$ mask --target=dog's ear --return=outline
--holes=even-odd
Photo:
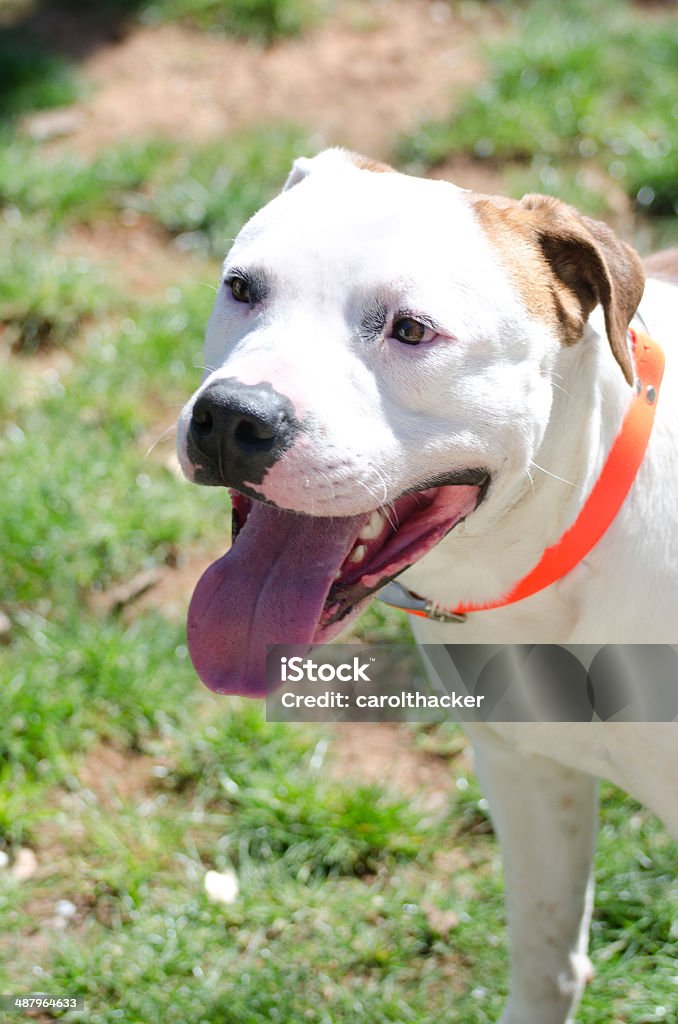
[[[531,227],[534,238],[556,282],[555,299],[566,342],[574,342],[581,337],[588,316],[599,303],[603,308],[608,341],[628,383],[633,383],[633,369],[627,338],[627,329],[643,294],[645,276],[640,258],[631,247],[619,240],[607,225],[579,214],[575,209],[552,197],[532,194],[522,198],[520,206],[531,213]]]
[[[283,192],[287,191],[293,187],[309,175],[311,171],[312,158],[305,157],[301,157],[294,160],[290,173],[283,187]]]
[[[283,188],[283,192],[292,188],[317,169],[333,171],[350,167],[365,171],[376,173],[395,172],[391,166],[340,147],[334,147],[323,151],[315,157],[309,158],[305,157],[297,158],[294,162],[291,171]]]

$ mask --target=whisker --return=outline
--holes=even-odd
[[[378,467],[374,466],[370,468],[372,468],[374,472],[377,476],[381,483],[383,488],[383,495],[380,504],[384,504],[386,501],[388,493],[388,487],[382,473],[381,472]]]
[[[375,494],[373,489],[362,480],[356,480],[367,492],[370,496],[383,511],[385,517],[394,532],[397,528],[393,521],[389,515],[387,505],[393,506],[392,502],[386,503],[386,496],[387,490],[384,481],[376,467],[372,467],[381,480],[384,487],[384,494],[380,497]]]
[[[532,474],[530,472],[529,467],[528,469],[527,466],[525,471],[530,481],[531,486],[533,494],[534,495],[535,494],[535,490],[534,481]]]
[[[381,504],[380,500],[371,487],[362,480],[358,479],[355,481],[366,490],[369,496],[377,502],[377,506]]]
[[[565,389],[558,384],[552,380],[552,386],[559,390],[574,401],[578,401],[578,399]]]
[[[372,466],[373,470],[381,482],[383,487],[383,495],[380,504],[383,509],[386,518],[393,531],[396,532],[399,525],[399,518],[393,501],[387,501],[388,488],[385,480],[381,472],[377,466]],[[396,522],[389,516],[388,510],[389,506]]]
[[[323,484],[328,488],[330,495],[330,500],[334,503],[336,491],[335,488],[335,483],[330,475],[325,472],[320,472],[315,475],[320,478]],[[311,514],[313,514],[316,506],[316,498],[313,489],[311,489]],[[306,479],[310,482],[310,478]]]
[[[144,459],[148,458],[159,443],[167,438],[171,434],[176,431],[176,424],[172,424],[163,431],[155,441],[154,440],[145,453]]]
[[[553,473],[547,470],[538,464],[533,460],[531,460],[531,464],[537,469],[549,476],[568,485],[580,490],[584,490],[583,486],[568,480]]]

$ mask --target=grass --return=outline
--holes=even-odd
[[[278,39],[300,35],[315,26],[328,11],[329,0],[99,0],[98,13],[109,27],[116,19],[126,26],[136,22],[155,24],[164,21],[178,21],[204,31],[216,31],[263,45],[269,45]],[[37,5],[33,0],[16,0],[3,19],[11,46],[10,65],[5,67],[6,80],[12,89],[20,89],[27,80],[31,81],[29,56],[37,57],[31,48],[30,15]],[[50,0],[49,6],[53,12],[60,10],[78,16],[91,16],[92,6],[88,0]],[[36,94],[40,100],[41,93],[27,93],[22,109],[35,108],[45,105],[33,98]],[[27,31],[18,39],[28,50],[24,54],[12,35],[16,23]],[[38,77],[43,78],[49,69],[46,64]],[[52,70],[61,71],[61,65],[54,65]],[[44,58],[38,53],[37,60]]]
[[[462,99],[448,118],[426,122],[399,146],[399,159],[432,167],[455,153],[470,153],[501,166],[507,162],[532,169],[521,176],[521,185],[562,195],[569,179],[577,175],[579,200],[588,165],[608,179],[594,188],[603,207],[606,188],[621,186],[642,211],[658,217],[675,214],[678,209],[678,150],[673,142],[676,113],[675,68],[678,63],[678,21],[672,13],[643,18],[631,5],[605,0],[584,3],[574,0],[557,6],[538,0],[513,12],[516,31],[488,51],[489,79]]]
[[[233,138],[227,148],[221,143],[207,143],[187,150],[174,143],[155,140],[128,143],[88,160],[68,153],[45,158],[38,146],[7,132],[4,147],[0,147],[0,208],[6,207],[5,217],[21,245],[22,234],[37,223],[39,233],[63,231],[70,226],[118,219],[121,213],[143,214],[167,231],[182,249],[195,249],[221,259],[243,222],[281,188],[293,160],[301,152],[311,155],[314,147],[301,130],[289,125],[261,126]]]
[[[32,217],[38,214],[45,219],[49,228],[60,229],[75,223],[91,223],[99,218],[112,217],[129,208],[130,198],[146,185],[164,162],[175,158],[177,149],[171,143],[158,140],[132,142],[104,152],[89,160],[68,152],[58,152],[47,158],[39,147],[22,137],[7,130],[0,142],[0,204],[19,213],[23,217]]]
[[[300,35],[316,25],[322,17],[325,5],[319,0],[229,0],[225,3],[221,0],[155,0],[145,6],[143,16],[146,21],[167,20],[184,20],[204,30],[220,29],[230,35],[255,41],[268,46],[277,39]]]
[[[0,121],[16,117],[27,112],[66,105],[75,101],[82,91],[74,70],[67,60],[47,52],[28,37],[13,30],[0,26]]]
[[[136,19],[147,24],[156,24],[163,21],[179,21],[205,31],[219,31],[234,37],[250,40],[262,45],[269,45],[277,39],[300,35],[316,25],[325,12],[327,5],[323,0],[103,0],[102,8],[109,15],[116,14],[125,21]],[[90,6],[88,0],[53,0],[54,4],[76,12],[87,12]]]
[[[319,23],[326,14],[329,4],[326,0],[101,0],[93,17],[91,0],[51,0],[48,6],[52,14],[62,11],[86,19],[86,25],[96,33],[99,18],[109,33],[118,20],[123,31],[135,22],[151,24],[167,21],[177,21],[214,34],[222,34],[268,46],[277,40],[301,35]],[[84,87],[73,61],[60,53],[52,53],[45,32],[37,31],[31,16],[43,6],[35,0],[10,0],[5,11],[0,10],[0,122],[13,121],[27,113],[72,104],[83,94]]]
[[[44,149],[6,128],[0,152],[0,340],[5,364],[0,379],[0,574],[0,610],[10,621],[0,640],[0,846],[12,863],[22,845],[36,851],[38,871],[21,882],[0,866],[0,992],[39,990],[84,997],[87,1010],[59,1018],[93,1024],[316,1022],[320,1024],[488,1024],[501,1014],[506,957],[501,867],[482,795],[460,759],[464,744],[456,726],[403,729],[401,743],[445,762],[457,784],[435,810],[403,793],[388,779],[357,787],[332,768],[333,737],[321,728],[266,722],[259,704],[215,697],[198,685],[187,656],[184,624],[151,603],[115,610],[106,599],[112,588],[152,568],[170,569],[183,554],[202,557],[224,549],[229,507],[220,489],[188,487],[167,465],[172,438],[147,457],[149,439],[159,436],[200,379],[201,338],[212,300],[213,256],[221,257],[237,227],[282,184],[292,155],[310,148],[297,128],[256,129],[221,146],[197,146],[186,156],[170,143],[149,140],[86,158],[53,146]],[[580,1009],[582,1023],[669,1021],[676,994],[675,849],[656,820],[614,789],[605,786],[593,942],[596,977]],[[73,254],[73,231],[91,226],[103,230],[132,215],[163,228],[168,244],[194,250],[194,280],[147,296],[123,292],[100,263]],[[3,100],[7,116],[72,97],[77,84],[69,69],[34,76],[21,94],[16,61]],[[360,636],[369,642],[406,640],[403,617],[376,606],[361,619]],[[208,869],[236,871],[240,894],[230,906],[215,905],[204,894],[204,873]],[[139,13],[140,4],[110,0],[125,16]],[[62,899],[76,908],[67,920],[57,913]]]
[[[106,309],[108,289],[100,270],[83,258],[67,259],[53,252],[43,223],[38,220],[26,227],[20,223],[7,225],[2,234],[3,247],[0,253],[0,328],[3,344],[14,350],[29,354],[47,346],[61,346],[74,338],[80,328]],[[25,288],[28,280],[31,285],[30,289]]]
[[[283,125],[255,130],[243,135],[225,152],[222,143],[203,145],[191,153],[178,155],[161,166],[151,180],[148,196],[139,198],[139,206],[172,234],[183,249],[198,249],[221,259],[244,221],[282,187],[294,157],[302,151],[312,155],[313,147],[299,129]]]
[[[221,143],[198,146],[186,157],[175,144],[153,140],[128,144],[89,160],[69,154],[45,159],[37,145],[5,132],[5,147],[0,149],[0,207],[2,247],[0,259],[0,342],[5,348],[30,353],[67,344],[79,329],[110,308],[111,284],[89,260],[64,256],[59,249],[59,238],[76,225],[115,224],[120,216],[142,216],[159,226],[180,249],[222,259],[241,224],[276,192],[285,178],[295,154],[313,151],[300,130],[287,126],[257,129],[232,140],[227,153]],[[200,337],[204,321],[196,319],[194,337]],[[178,319],[186,318],[185,305]]]

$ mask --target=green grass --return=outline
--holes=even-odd
[[[113,285],[98,266],[83,258],[64,256],[59,249],[59,239],[72,226],[116,221],[121,215],[142,215],[163,229],[179,248],[222,259],[241,225],[282,186],[294,156],[312,149],[298,128],[281,126],[257,129],[233,139],[226,150],[221,144],[202,145],[184,156],[177,145],[154,140],[128,144],[89,160],[69,154],[45,158],[39,146],[6,132],[0,156],[0,346],[27,353],[68,344],[81,328],[110,309]],[[203,307],[193,326],[193,337],[201,338],[205,313]],[[171,313],[167,322],[184,320],[188,314],[184,297],[182,311]],[[204,288],[203,305],[208,305],[209,291]],[[156,354],[156,347],[144,345],[144,351]],[[205,273],[212,280],[214,273],[211,267]]]
[[[183,20],[199,28],[212,30],[219,29],[232,36],[253,40],[261,44],[270,44],[277,39],[299,35],[307,31],[320,21],[326,5],[319,0],[226,0],[154,0],[144,6],[142,17],[147,21],[166,20]]]
[[[81,92],[81,87],[74,69],[67,60],[48,52],[25,35],[0,26],[0,122],[31,111],[66,105],[75,102]]]
[[[221,142],[203,146],[165,162],[152,177],[147,197],[140,196],[139,205],[173,235],[179,236],[182,248],[198,249],[222,258],[245,220],[278,191],[282,188],[294,158],[302,153],[312,155],[312,147],[299,129],[283,125],[255,130],[242,135],[226,148]]]
[[[40,147],[22,137],[6,131],[0,142],[0,206],[17,210],[24,218],[40,214],[50,228],[59,229],[74,223],[90,223],[101,217],[111,217],[130,207],[133,196],[147,185],[163,162],[175,158],[178,147],[168,142],[153,140],[129,143],[101,153],[94,158],[87,159],[68,152],[46,156]]]
[[[222,258],[242,223],[281,188],[294,158],[301,153],[312,155],[313,147],[301,130],[289,125],[261,126],[232,138],[226,147],[220,141],[190,148],[188,154],[180,145],[156,140],[130,143],[104,152],[89,160],[69,154],[45,158],[39,146],[7,133],[0,151],[0,204],[11,211],[10,221],[40,214],[50,229],[62,230],[72,224],[87,224],[103,218],[115,218],[124,210],[147,215],[179,241],[182,249],[194,249]]]
[[[269,45],[277,39],[301,35],[316,25],[326,13],[329,6],[328,0],[99,0],[97,13],[110,25],[117,18],[126,26],[138,22],[153,24],[163,21],[178,21],[201,30],[220,31],[231,36]],[[87,0],[51,0],[51,10],[61,10],[78,15],[92,16],[92,4]],[[30,81],[30,62],[23,59],[18,69],[6,68],[7,80],[11,87],[23,85],[26,78]],[[28,92],[26,98],[32,107],[48,105],[32,100],[36,94],[40,99],[41,93]],[[33,6],[29,0],[17,5],[17,17]],[[46,65],[41,71],[41,77],[50,68]],[[57,73],[62,66],[55,65]]]
[[[66,258],[54,251],[54,244],[40,218],[26,228],[21,222],[6,225],[0,236],[0,339],[5,347],[30,354],[42,348],[62,345],[73,339],[81,327],[106,309],[109,290],[100,270],[85,258]]]
[[[462,99],[447,119],[425,123],[399,146],[399,159],[431,166],[456,153],[468,153],[498,164],[534,162],[531,187],[561,195],[569,177],[582,179],[582,168],[589,164],[602,170],[612,182],[619,183],[644,212],[660,216],[675,214],[678,208],[678,149],[675,144],[676,96],[676,68],[678,64],[678,20],[674,14],[646,16],[628,4],[602,0],[586,3],[574,0],[558,5],[539,0],[514,12],[515,28],[508,39],[488,50],[489,79]]]

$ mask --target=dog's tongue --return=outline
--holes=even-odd
[[[280,510],[256,501],[251,504],[246,522],[232,549],[208,568],[197,584],[188,613],[188,648],[196,671],[206,686],[218,692],[260,697],[266,693],[265,663],[267,646],[277,644],[305,644],[311,642],[316,632],[327,594],[337,571],[350,550],[363,517],[320,518]]]

